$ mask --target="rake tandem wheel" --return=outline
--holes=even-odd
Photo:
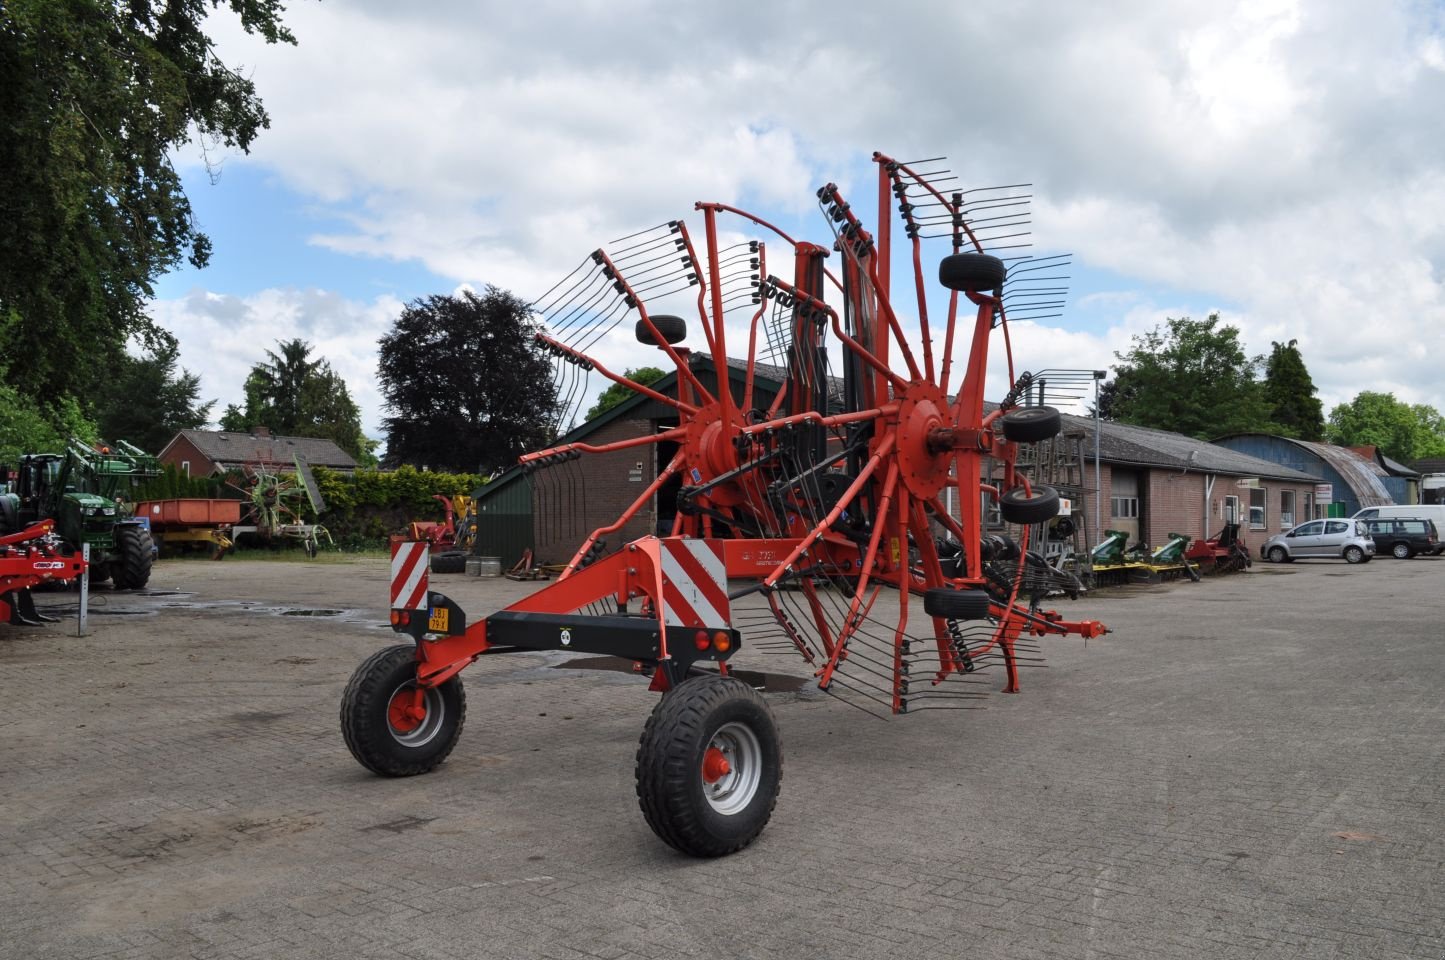
[[[742,849],[764,829],[779,794],[783,755],[775,721],[762,696],[729,674],[729,661],[743,643],[797,653],[811,666],[819,688],[867,711],[888,715],[968,703],[979,696],[980,673],[999,665],[1005,692],[1018,692],[1018,670],[1039,636],[1105,633],[1098,621],[1068,621],[1040,605],[1039,573],[1030,570],[1029,529],[1056,517],[1060,497],[1019,470],[1019,445],[1049,439],[1061,429],[1057,410],[1022,404],[1033,378],[1014,371],[1006,319],[1040,318],[1062,305],[1061,259],[1020,256],[1028,199],[1023,187],[956,190],[934,160],[907,164],[876,153],[878,227],[871,234],[833,183],[816,194],[833,238],[827,246],[794,239],[759,217],[722,203],[697,203],[704,232],[701,256],[684,221],[672,221],[601,248],[533,306],[543,325],[536,339],[557,359],[559,396],[580,403],[588,373],[625,385],[673,412],[677,426],[610,444],[566,443],[521,457],[535,478],[566,469],[582,455],[667,443],[677,450],[621,517],[587,535],[555,583],[471,625],[456,603],[426,587],[425,562],[402,545],[393,560],[392,625],[415,643],[371,657],[354,675],[341,705],[346,741],[363,766],[389,776],[424,772],[442,761],[461,729],[460,671],[480,656],[513,651],[566,650],[631,658],[663,696],[647,722],[637,755],[636,788],[645,819],[662,841],[690,855],[716,856]],[[662,352],[678,376],[673,396],[606,369],[588,353],[634,315],[636,340]],[[670,536],[642,538],[607,554],[605,543],[675,478],[682,484]],[[891,291],[894,253],[911,260],[916,331],[907,333]],[[986,410],[983,391],[991,342],[1001,335],[1010,389],[996,409]],[[983,536],[986,499],[1017,529],[1015,537]],[[695,293],[697,356],[687,346],[689,322],[657,308],[686,304]],[[736,384],[729,371],[728,335],[746,337]],[[776,395],[756,388],[765,364],[784,372]],[[769,242],[780,245],[790,278],[769,273]],[[944,289],[933,303],[924,250]],[[770,238],[732,240],[748,229]]]

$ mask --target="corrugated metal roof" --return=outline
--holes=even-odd
[[[1394,500],[1381,483],[1380,477],[1386,475],[1382,467],[1372,461],[1367,460],[1348,448],[1308,441],[1284,438],[1316,454],[1340,474],[1355,493],[1361,508],[1393,504]]]

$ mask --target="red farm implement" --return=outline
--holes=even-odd
[[[47,583],[72,581],[82,575],[87,567],[80,555],[67,553],[53,531],[54,520],[44,520],[21,530],[0,535],[0,620],[13,625],[35,625],[52,620],[37,611],[30,593],[31,588]]]
[[[1247,545],[1239,535],[1239,523],[1227,523],[1215,537],[1192,542],[1184,555],[1187,560],[1195,564],[1204,574],[1235,572],[1241,571],[1252,565],[1252,559]]]
[[[953,191],[946,171],[876,155],[877,232],[870,232],[833,183],[816,193],[831,235],[826,246],[794,239],[758,217],[722,203],[700,203],[701,251],[684,221],[672,221],[600,248],[533,307],[543,323],[537,338],[558,363],[560,395],[581,400],[580,379],[594,372],[663,405],[677,425],[609,444],[568,443],[522,457],[523,466],[542,472],[594,453],[657,445],[661,470],[619,518],[587,535],[556,581],[501,611],[471,622],[453,601],[428,589],[424,543],[398,545],[393,562],[392,625],[414,642],[381,650],[357,668],[343,697],[342,730],[355,758],[378,774],[424,773],[442,762],[457,740],[464,710],[459,672],[480,656],[512,651],[578,651],[630,658],[662,696],[643,732],[635,771],[641,811],[660,839],[688,854],[713,857],[743,848],[762,831],[777,799],[783,759],[771,710],[756,691],[728,673],[740,646],[793,651],[808,663],[820,689],[883,716],[972,703],[989,668],[1001,669],[1003,690],[1017,693],[1020,668],[1040,636],[1103,634],[1097,621],[1070,622],[1039,604],[1028,567],[1029,537],[1059,512],[1059,495],[1020,470],[1020,447],[1058,434],[1062,418],[1052,407],[1021,405],[1034,378],[1013,368],[1006,318],[1042,317],[1061,304],[1061,259],[1015,256],[1028,214],[1022,187]],[[676,394],[631,382],[589,354],[624,320],[676,370]],[[669,481],[681,485],[670,535],[633,541],[608,554],[604,540],[650,504]],[[994,337],[1001,338],[1009,389],[996,410],[985,411],[984,382]],[[689,323],[660,309],[695,297],[697,355],[684,346]],[[916,320],[907,325],[891,289],[895,255]],[[985,500],[995,505],[1015,534],[983,536]],[[769,396],[760,386],[759,367],[785,370],[781,388]],[[729,379],[728,339],[741,346],[741,380]],[[936,271],[943,290],[934,294],[925,262]]]

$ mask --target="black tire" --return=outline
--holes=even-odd
[[[1351,545],[1344,548],[1342,555],[1346,562],[1352,564],[1357,564],[1365,562],[1366,558],[1364,551],[1358,546]]]
[[[97,563],[93,562],[89,568],[88,573],[90,584],[95,585],[103,584],[110,580],[111,576],[111,572],[110,565],[106,563]]]
[[[152,540],[149,532],[142,527],[126,525],[116,528],[116,547],[118,558],[111,563],[111,571],[116,589],[139,589],[145,587],[150,577],[154,557]]]
[[[1000,514],[1005,522],[1021,525],[1044,523],[1052,519],[1058,514],[1060,507],[1060,498],[1058,492],[1050,487],[1039,485],[1034,487],[1031,495],[1022,487],[1017,487],[1003,493],[999,498]]]
[[[944,257],[939,266],[939,281],[946,288],[959,291],[991,291],[1001,288],[1006,277],[1007,269],[1003,261],[990,255],[974,253],[959,253]]]
[[[987,618],[989,614],[989,597],[987,591],[980,589],[931,588],[924,592],[923,603],[926,615],[953,620],[978,620]]]
[[[1036,406],[1015,409],[1008,412],[1001,419],[1002,430],[1006,439],[1015,442],[1035,442],[1049,439],[1057,435],[1062,429],[1062,416],[1058,410],[1049,406]]]
[[[672,315],[651,315],[650,319],[660,335],[670,344],[676,344],[686,339],[687,333],[686,321],[680,317]],[[635,327],[635,337],[641,343],[649,345],[657,345],[652,332],[644,321],[638,320]]]
[[[1267,559],[1274,563],[1284,563],[1288,561],[1289,557],[1287,551],[1282,546],[1277,546],[1269,549]]]
[[[773,715],[761,695],[737,678],[705,675],[690,678],[665,695],[652,712],[642,734],[636,757],[636,791],[644,818],[658,837],[678,851],[697,857],[715,857],[733,853],[751,843],[764,830],[776,803],[782,776],[782,746]],[[729,760],[710,782],[704,767],[715,755]]]
[[[1393,545],[1391,549],[1391,555],[1397,559],[1408,559],[1414,556],[1414,552],[1407,543],[1400,542]]]
[[[340,714],[342,735],[353,756],[367,769],[379,775],[395,777],[419,775],[431,771],[447,758],[460,736],[466,714],[465,695],[459,675],[428,691],[424,701],[425,715],[407,730],[394,725],[390,715],[392,702],[400,693],[415,690],[415,646],[403,643],[381,649],[366,659],[354,672],[343,693]]]
[[[441,574],[464,573],[467,554],[463,551],[457,550],[448,550],[433,555],[431,559],[431,572]]]

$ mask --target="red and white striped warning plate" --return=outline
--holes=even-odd
[[[705,541],[667,538],[662,540],[660,554],[663,572],[663,603],[665,622],[668,626],[702,627],[724,629],[730,628],[730,607],[727,592],[726,568],[721,551]]]
[[[429,543],[416,541],[393,542],[391,562],[391,608],[418,610],[427,608],[429,557]]]

